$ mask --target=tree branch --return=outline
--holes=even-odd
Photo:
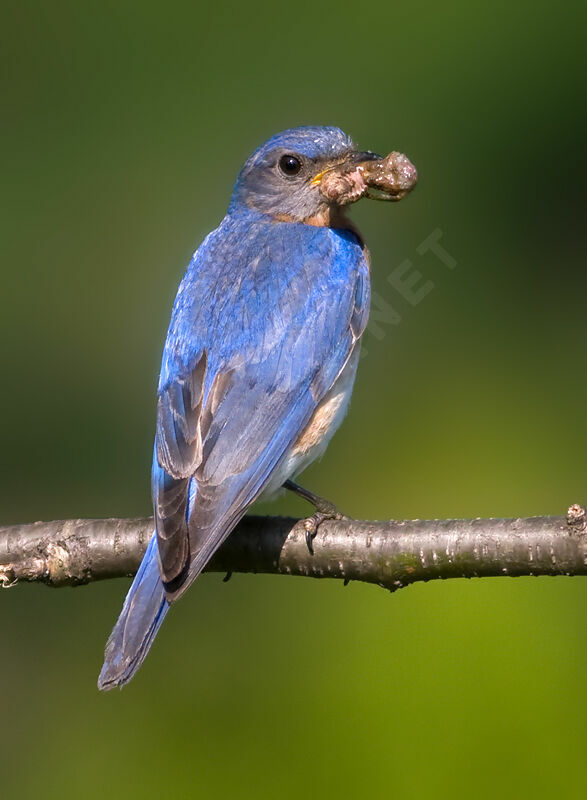
[[[587,575],[587,514],[584,508],[577,504],[569,508],[566,517],[538,517],[518,519],[428,520],[374,522],[347,519],[323,522],[315,539],[313,555],[307,550],[304,527],[299,519],[246,516],[207,566],[207,571],[285,574],[370,582],[393,591],[414,582],[441,578],[537,575]],[[7,588],[21,581],[39,581],[52,586],[77,585],[108,578],[134,575],[153,531],[153,518],[135,519],[71,520],[0,527],[0,584]]]

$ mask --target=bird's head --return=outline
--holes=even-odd
[[[292,129],[276,134],[255,151],[245,164],[236,181],[229,211],[248,208],[271,216],[277,220],[338,227],[342,220],[341,208],[367,194],[368,184],[365,176],[384,162],[381,156],[369,151],[358,151],[349,137],[336,127],[308,127]],[[387,199],[399,199],[411,189],[416,179],[415,170],[407,159],[402,156],[411,168],[409,188],[402,193],[389,190]]]

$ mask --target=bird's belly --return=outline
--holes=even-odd
[[[336,381],[318,405],[305,429],[277,466],[261,496],[262,501],[271,499],[280,489],[286,480],[293,478],[307,467],[310,463],[323,454],[332,437],[344,418],[349,404],[356,372],[360,348],[361,344],[357,343],[348,361]]]

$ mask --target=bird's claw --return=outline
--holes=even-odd
[[[303,521],[303,525],[305,532],[305,537],[307,548],[311,555],[314,555],[313,544],[313,540],[321,523],[327,520],[336,520],[349,519],[341,513],[333,503],[303,488],[291,480],[285,480],[283,487],[293,492],[312,504],[315,509],[315,513]]]
[[[305,537],[306,545],[310,554],[314,556],[313,540],[317,532],[317,523],[315,519],[316,515],[313,516],[304,520],[303,524],[305,531]]]
[[[339,520],[346,519],[345,515],[341,514],[333,504],[330,510],[326,511],[318,511],[303,521],[303,525],[305,532],[305,537],[307,548],[311,555],[314,555],[313,541],[318,531],[319,526],[326,520]]]

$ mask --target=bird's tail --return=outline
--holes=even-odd
[[[156,538],[154,534],[127,595],[120,615],[106,645],[104,663],[98,681],[98,688],[103,691],[126,684],[133,676],[146,656],[169,607],[159,573]]]

